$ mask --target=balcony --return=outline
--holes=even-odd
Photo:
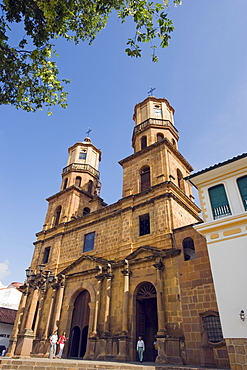
[[[157,126],[165,128],[165,127],[170,129],[177,135],[178,135],[178,131],[177,130],[174,126],[169,120],[159,119],[149,118],[140,124],[134,127],[134,130],[133,135],[134,135],[143,131],[144,130],[149,127],[153,127]]]
[[[218,219],[222,217],[225,217],[231,215],[231,213],[229,205],[222,205],[224,206],[220,206],[216,208],[213,208],[213,213],[214,219]]]
[[[63,174],[68,173],[66,172],[76,171],[80,172],[83,171],[91,173],[94,177],[99,178],[99,171],[98,171],[90,165],[89,164],[73,163],[63,169]]]

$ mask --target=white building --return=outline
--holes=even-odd
[[[240,316],[241,311],[247,314],[247,296],[246,292],[247,272],[247,156],[247,152],[241,155],[203,170],[191,175],[187,178],[198,190],[204,223],[195,226],[195,229],[206,237],[212,271],[224,337],[227,345],[232,369],[241,369],[247,362],[247,320],[243,320],[245,315]]]
[[[21,297],[22,293],[17,289],[23,284],[19,283],[13,283],[7,287],[0,288],[0,355],[4,348],[8,348],[10,336],[12,331],[17,311]]]

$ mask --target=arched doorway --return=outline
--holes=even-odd
[[[146,282],[139,286],[136,297],[136,341],[138,336],[142,336],[144,340],[146,348],[144,354],[144,361],[154,361],[154,351],[153,344],[158,328],[157,309],[157,305],[156,290],[153,284]]]
[[[69,348],[68,357],[71,358],[81,358],[85,355],[87,343],[88,329],[89,318],[90,310],[89,305],[90,299],[90,295],[88,291],[84,290],[79,294],[75,300],[72,318],[70,334]]]

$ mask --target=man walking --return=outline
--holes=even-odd
[[[138,337],[137,346],[137,350],[140,362],[142,363],[143,359],[143,353],[145,349],[145,346],[144,341],[143,341],[141,336]]]
[[[48,358],[54,358],[56,354],[56,347],[58,339],[57,331],[56,329],[52,335],[51,334],[50,341],[50,350]]]

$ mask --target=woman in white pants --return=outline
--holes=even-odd
[[[66,337],[66,333],[64,331],[63,333],[60,337],[58,342],[59,346],[59,350],[58,357],[59,358],[61,359],[64,347],[64,345],[67,339]]]

